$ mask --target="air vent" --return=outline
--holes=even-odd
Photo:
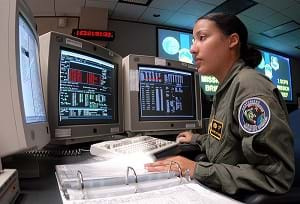
[[[148,6],[152,1],[153,0],[119,0],[120,3],[137,4],[136,5]]]
[[[273,38],[287,33],[298,29],[300,28],[300,25],[294,21],[290,21],[290,22],[280,25],[269,30],[267,30],[261,33],[261,34],[270,38]]]

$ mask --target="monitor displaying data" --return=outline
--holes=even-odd
[[[99,45],[73,36],[55,32],[48,32],[40,37],[43,84],[47,106],[47,110],[51,135],[51,143],[71,144],[96,141],[105,139],[116,134],[124,132],[123,109],[123,93],[122,88],[123,78],[123,74],[121,70],[122,62],[122,57],[116,53]]]
[[[273,53],[261,50],[262,55],[262,59],[260,63],[257,67],[256,70],[268,77],[274,84],[279,90],[283,97],[286,101],[292,101],[292,83],[291,78],[290,65],[289,58]]]
[[[157,28],[157,43],[158,57],[161,57],[167,59],[175,60],[192,64],[194,63],[193,57],[191,53],[190,54],[190,50],[192,43],[193,38],[192,33],[175,30],[166,29],[162,28]],[[201,77],[200,86],[204,94],[210,96],[214,95],[219,84],[217,79],[212,76],[206,76],[202,75]]]
[[[155,133],[163,131],[180,131],[188,129],[193,129],[201,127],[202,121],[201,102],[199,81],[200,77],[194,65],[183,62],[150,56],[136,55],[131,54],[123,59],[124,81],[125,130],[128,132],[139,133],[150,132]]]
[[[98,122],[105,123],[109,123],[116,122],[118,119],[117,92],[117,78],[116,65],[98,58],[67,49],[61,49],[60,58],[60,71],[59,76],[60,80],[59,89],[59,125],[82,124],[89,124]]]
[[[139,68],[139,91],[140,89],[139,99],[140,119],[141,121],[158,120],[172,120],[195,119],[196,117],[195,99],[194,80],[194,74],[190,72],[186,71],[180,71],[175,69],[156,66],[150,66],[140,65]]]
[[[22,96],[24,108],[25,118],[26,123],[43,122],[47,121],[46,117],[42,87],[40,72],[39,56],[37,39],[31,29],[22,16],[19,16],[19,35],[20,43],[19,41],[20,63],[20,72],[21,82]]]
[[[40,62],[39,57],[39,40],[36,28],[35,20],[29,8],[23,0],[2,0],[0,8],[0,23],[3,27],[0,31],[0,42],[1,46],[0,55],[1,68],[0,81],[1,102],[0,111],[0,131],[0,158],[13,154],[35,148],[41,148],[49,143],[50,137],[47,118],[45,108],[41,78]]]

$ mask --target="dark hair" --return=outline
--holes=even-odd
[[[240,40],[240,58],[241,58],[245,61],[246,65],[248,65],[254,68],[259,65],[260,62],[262,58],[261,53],[261,52],[256,49],[252,47],[249,47],[247,42],[248,40],[248,32],[246,27],[240,19],[234,15],[222,13],[211,13],[207,15],[200,17],[197,21],[204,19],[210,20],[215,22],[218,27],[224,34],[228,36],[234,33],[238,33]]]

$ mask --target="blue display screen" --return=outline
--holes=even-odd
[[[269,52],[260,50],[262,54],[262,60],[256,69],[258,71],[268,77],[280,91],[283,97],[286,101],[292,101],[292,87],[291,82],[290,67],[289,58],[276,54]]]
[[[159,27],[158,32],[158,56],[163,58],[175,60],[185,62],[192,64],[193,62],[193,57],[191,53],[190,52],[190,48],[192,44],[192,34],[190,33],[173,30],[161,29]]]

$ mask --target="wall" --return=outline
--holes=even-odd
[[[79,24],[79,18],[77,17],[64,17],[62,18],[66,19],[66,23],[65,27],[59,27],[58,23],[59,19],[59,17],[39,17],[35,19],[37,24],[37,30],[39,34],[40,35],[44,34],[50,31],[55,31],[71,35],[73,27],[74,28],[77,28]]]
[[[130,54],[151,55],[156,56],[156,26],[152,25],[137,23],[127,22],[123,21],[111,20],[109,22],[108,29],[115,31],[115,38],[113,42],[108,42],[108,48],[118,53],[123,57],[128,56],[126,55]]]

